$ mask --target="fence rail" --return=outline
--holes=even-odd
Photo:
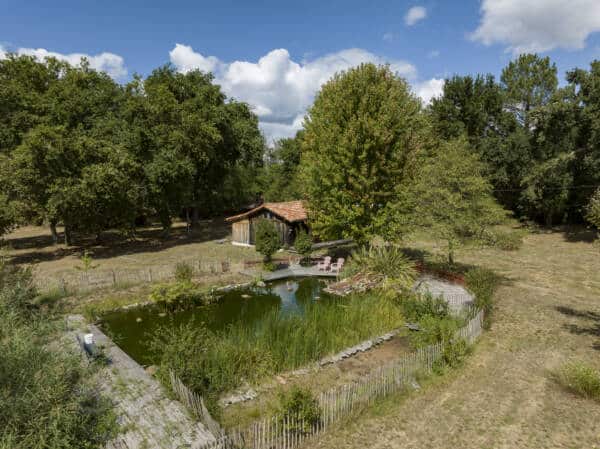
[[[84,272],[65,273],[54,277],[44,276],[34,276],[34,282],[40,291],[47,292],[55,291],[75,293],[89,291],[122,285],[123,286],[157,282],[174,279],[176,264],[168,265],[154,266],[138,269],[100,270],[95,269]],[[200,278],[207,276],[232,272],[239,272],[262,262],[259,261],[239,261],[207,259],[183,259],[178,263],[185,262],[193,269],[193,277]]]
[[[443,357],[443,345],[438,343],[424,348],[380,367],[353,383],[333,388],[319,395],[318,400],[321,416],[313,422],[307,422],[299,415],[278,415],[260,420],[248,427],[229,430],[225,433],[219,432],[215,441],[204,445],[199,449],[291,449],[301,446],[304,442],[321,434],[337,422],[352,415],[380,399],[403,390],[414,381],[418,373],[431,374],[435,363]],[[481,334],[483,327],[483,312],[481,309],[466,325],[455,333],[455,339],[463,339],[472,344]],[[202,404],[201,398],[189,390],[172,374],[172,379],[190,400],[186,399],[183,403]]]

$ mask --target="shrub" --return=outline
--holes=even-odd
[[[399,288],[411,288],[417,273],[415,265],[397,246],[387,245],[389,246],[375,246],[363,247],[353,252],[342,273],[345,278],[361,272],[367,274],[379,274],[383,276],[387,285]]]
[[[590,202],[586,208],[586,217],[587,221],[596,227],[600,232],[600,187],[593,195]]]
[[[93,376],[95,370],[93,366],[83,367],[80,355],[69,353],[56,344],[60,339],[58,327],[40,313],[32,313],[31,304],[36,291],[31,287],[29,273],[19,268],[3,266],[0,272],[0,428],[0,448],[44,449],[48,448],[79,449],[101,448],[116,434],[117,424],[111,403],[99,394],[87,380]]]
[[[265,262],[269,262],[272,256],[277,250],[281,248],[281,240],[277,229],[275,225],[271,220],[265,219],[260,219],[256,222],[255,241],[255,245],[256,251],[263,255]]]
[[[483,243],[506,251],[515,251],[521,248],[523,244],[523,232],[519,231],[511,231],[495,230],[484,233]]]
[[[154,302],[166,310],[171,311],[188,307],[194,305],[206,305],[214,302],[216,298],[212,290],[204,290],[199,288],[190,281],[180,281],[172,284],[160,284],[154,287],[149,297],[150,301]]]
[[[420,330],[410,334],[410,340],[412,345],[417,348],[425,347],[440,342],[446,344],[452,341],[456,332],[460,327],[462,323],[459,319],[450,316],[441,318],[429,315],[425,315],[418,322]]]
[[[484,310],[485,326],[489,327],[490,323],[490,319],[493,312],[493,296],[499,284],[500,278],[493,271],[483,268],[473,268],[466,273],[465,277],[465,281],[469,290],[474,294],[476,307]]]
[[[182,282],[191,282],[193,275],[193,267],[189,263],[185,262],[178,262],[175,267],[175,277],[177,281]]]
[[[277,265],[271,261],[266,261],[268,262],[263,262],[263,266],[262,264],[263,270],[271,272],[275,271],[277,269]]]
[[[435,298],[429,294],[422,297],[411,296],[399,298],[399,305],[405,318],[410,321],[415,322],[428,315],[438,318],[444,318],[449,316],[449,305],[443,298],[439,297]]]
[[[557,374],[556,378],[561,385],[567,389],[583,397],[593,399],[600,400],[600,372],[592,367],[582,362],[572,362],[563,365]]]
[[[310,390],[296,386],[294,386],[289,392],[281,393],[279,399],[282,419],[291,418],[296,420],[296,425],[290,429],[298,433],[305,433],[310,431],[311,427],[318,423],[321,418],[321,411],[318,402]]]
[[[303,259],[308,259],[312,252],[312,239],[306,231],[302,230],[298,234],[294,243],[294,246],[297,252],[303,256]]]

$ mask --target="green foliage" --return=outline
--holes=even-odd
[[[424,145],[426,122],[420,111],[420,102],[414,95],[405,81],[395,76],[389,67],[378,67],[372,64],[363,64],[357,67],[337,74],[328,82],[323,85],[307,115],[302,143],[301,182],[307,196],[313,234],[323,239],[338,238],[350,238],[363,243],[375,235],[382,235],[386,227],[387,205],[393,198],[394,187],[409,182],[416,155]]]
[[[592,197],[586,211],[587,212],[586,217],[589,223],[590,223],[594,226],[600,231],[600,189],[598,189]]]
[[[418,321],[420,330],[411,333],[410,338],[411,344],[416,348],[426,347],[440,342],[446,345],[453,342],[455,333],[463,324],[462,320],[451,316],[441,316],[423,315]]]
[[[265,262],[270,262],[273,254],[281,248],[281,239],[278,231],[273,221],[263,218],[255,221],[255,247],[256,251],[263,255]]]
[[[379,246],[371,245],[369,246],[364,246],[354,251],[348,261],[345,265],[342,273],[343,277],[348,277],[358,273],[382,275],[384,279],[383,286],[398,289],[408,289],[412,287],[415,278],[417,274],[414,263],[402,251],[399,247],[391,245],[383,245]]]
[[[600,371],[589,365],[583,362],[571,362],[562,366],[556,376],[557,381],[565,388],[577,394],[586,398],[600,400]]]
[[[472,268],[465,275],[465,281],[468,289],[472,292],[475,297],[475,304],[478,309],[482,309],[484,312],[485,324],[488,328],[493,311],[493,296],[499,285],[500,279],[498,275],[492,271],[484,268]]]
[[[536,108],[545,105],[556,91],[558,84],[556,65],[551,63],[549,57],[542,58],[535,54],[521,54],[518,58],[512,61],[502,71],[501,79],[506,95],[507,105],[523,125],[526,130],[530,130],[530,112]]]
[[[434,364],[434,370],[441,373],[446,368],[453,368],[461,366],[471,349],[464,339],[456,339],[447,342],[444,346],[441,359]]]
[[[443,319],[449,316],[449,309],[448,302],[441,297],[434,297],[431,295],[426,295],[424,296],[409,296],[399,298],[399,305],[402,311],[403,316],[410,322],[417,322],[422,318],[426,316]]]
[[[477,156],[471,152],[466,141],[456,140],[438,144],[439,148],[427,158],[416,181],[412,185],[400,192],[401,199],[394,209],[395,218],[392,225],[402,228],[406,222],[411,221],[428,230],[434,238],[447,243],[449,264],[454,262],[454,252],[456,248],[470,241],[485,242],[485,232],[492,226],[504,220],[506,213],[496,202],[492,195],[492,187],[483,174],[483,165]]]
[[[302,255],[304,259],[310,258],[312,251],[312,246],[313,244],[312,239],[306,231],[302,230],[298,232],[298,233],[294,242],[294,247],[298,253]]]
[[[149,300],[157,304],[166,310],[171,311],[187,308],[196,305],[205,305],[213,303],[216,299],[213,291],[199,288],[195,284],[189,280],[180,280],[171,284],[159,284],[153,288],[149,296]]]
[[[298,178],[298,169],[301,158],[301,145],[303,132],[299,131],[294,138],[287,138],[281,139],[275,143],[275,147],[268,155],[269,162],[264,175],[264,199],[267,201],[283,201],[296,200],[301,197],[301,189]]]
[[[274,373],[297,368],[366,339],[400,326],[403,321],[402,314],[394,301],[371,294],[346,298],[342,301],[331,300],[307,307],[304,316],[285,316],[276,311],[268,314],[253,327],[243,322],[234,323],[227,331],[216,334],[197,324],[179,327],[169,326],[161,330],[153,340],[151,348],[159,357],[162,373],[168,373],[168,369],[173,369],[188,386],[214,400],[219,394],[240,386],[244,382],[253,383]]]
[[[485,242],[490,245],[506,251],[514,251],[518,250],[522,247],[523,243],[523,233],[519,231],[511,231],[493,230],[488,233],[485,237]]]
[[[270,272],[272,272],[276,270],[278,265],[271,261],[264,261],[262,265],[263,270]]]
[[[85,273],[87,273],[92,270],[98,267],[98,265],[93,263],[93,258],[90,252],[86,250],[85,250],[83,255],[82,255],[80,259],[81,261],[81,265],[75,267],[76,269]]]
[[[280,405],[281,419],[291,418],[295,420],[296,424],[291,430],[297,433],[306,433],[321,420],[321,411],[318,402],[310,390],[295,386],[289,391],[281,393],[279,397]]]
[[[112,404],[99,394],[88,380],[93,374],[93,368],[82,366],[80,355],[63,350],[62,345],[56,347],[48,344],[60,342],[60,330],[44,316],[32,309],[36,293],[31,283],[30,272],[4,264],[0,269],[0,426],[0,448],[42,449],[51,448],[101,449],[117,433],[116,417],[112,411]]]
[[[185,262],[178,262],[175,267],[175,278],[178,282],[183,283],[190,283],[192,279],[194,272],[193,267],[189,263]]]

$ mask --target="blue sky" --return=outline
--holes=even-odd
[[[537,51],[553,58],[563,79],[565,71],[574,67],[587,67],[590,61],[600,57],[600,0],[565,0],[401,1],[307,1],[303,2],[222,0],[218,2],[186,1],[157,2],[153,1],[3,1],[0,18],[0,50],[34,54],[42,57],[50,52],[75,63],[81,55],[88,55],[94,66],[107,72],[123,83],[135,72],[145,75],[159,65],[170,62],[183,71],[195,68],[213,71],[218,81],[229,95],[249,103],[254,107],[269,138],[290,135],[301,126],[302,118],[318,87],[336,71],[365,61],[386,62],[409,80],[414,89],[425,101],[439,92],[443,78],[456,73],[499,73],[512,57],[522,51]]]

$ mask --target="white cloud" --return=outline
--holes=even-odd
[[[417,83],[414,89],[416,94],[422,99],[425,105],[429,104],[433,98],[440,96],[442,93],[445,80],[438,78],[432,78],[432,79],[419,83]]]
[[[419,6],[415,6],[410,8],[407,12],[404,17],[404,21],[407,26],[411,26],[415,24],[419,21],[425,19],[427,16],[427,11],[425,7]]]
[[[440,51],[438,50],[433,50],[428,53],[427,57],[431,59],[439,57],[440,53]]]
[[[589,35],[600,30],[600,0],[483,0],[481,11],[482,17],[479,25],[469,38],[487,45],[498,43],[506,45],[506,50],[516,54],[527,52],[545,52],[556,48],[575,49],[581,49],[585,47],[585,41]]]
[[[171,50],[169,54],[171,62],[182,72],[186,72],[195,69],[199,69],[205,72],[213,72],[218,68],[220,61],[216,58],[211,56],[205,57],[198,53],[194,52],[191,46],[184,45],[177,43],[175,47]]]
[[[48,57],[53,57],[59,60],[67,62],[75,67],[80,64],[82,58],[86,58],[89,62],[91,68],[97,70],[106,72],[111,77],[116,79],[124,77],[128,74],[124,63],[124,59],[120,56],[109,52],[105,52],[95,55],[80,53],[63,54],[55,52],[49,51],[43,48],[19,48],[13,52],[20,55],[26,55],[33,56],[42,61]],[[7,50],[0,46],[0,60],[6,56]]]
[[[386,32],[382,37],[383,41],[388,42],[392,42],[396,39],[396,35],[395,34],[390,32]]]
[[[326,55],[315,59],[297,62],[292,59],[286,49],[275,49],[263,56],[256,62],[240,61],[224,62],[213,56],[204,56],[185,45],[177,44],[170,54],[171,61],[182,73],[196,67],[202,70],[212,69],[218,83],[227,95],[250,104],[260,119],[261,127],[269,139],[291,136],[301,127],[303,118],[321,85],[330,79],[335,73],[366,62],[381,64],[389,63],[392,70],[405,77],[413,80],[416,75],[416,68],[410,63],[400,60],[388,60],[362,49],[348,49]]]

